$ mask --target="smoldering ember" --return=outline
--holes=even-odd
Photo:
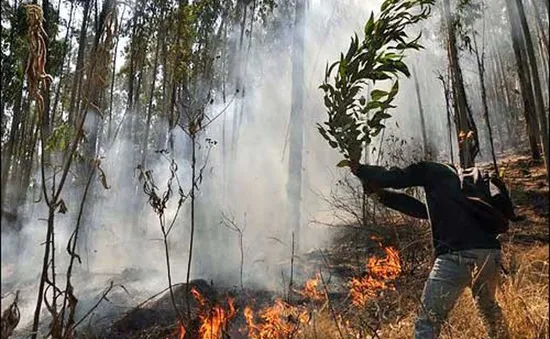
[[[509,338],[549,338],[549,219],[548,135],[549,97],[549,1],[521,0],[238,0],[20,1],[1,2],[1,305],[0,338],[194,339]]]

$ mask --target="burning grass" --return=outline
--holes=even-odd
[[[353,305],[361,307],[365,307],[368,301],[376,297],[379,292],[388,289],[394,289],[392,281],[396,279],[401,272],[401,265],[398,251],[392,247],[383,248],[386,254],[386,258],[373,257],[369,258],[366,265],[367,273],[365,276],[357,278],[353,277],[350,283],[350,295]],[[382,248],[382,243],[378,245]]]
[[[192,319],[185,319],[183,324],[178,321],[166,295],[153,303],[149,308],[135,309],[118,323],[119,330],[108,338],[218,339],[235,338],[268,339],[320,339],[383,338],[392,339],[411,338],[423,285],[430,267],[430,239],[425,235],[429,225],[421,223],[414,224],[401,219],[402,226],[396,224],[396,218],[383,219],[382,210],[378,216],[379,224],[351,230],[352,236],[341,238],[342,242],[334,244],[334,248],[319,252],[324,261],[316,263],[310,258],[312,266],[317,264],[325,270],[313,270],[307,274],[310,278],[294,288],[286,298],[262,291],[234,290],[221,297],[222,291],[201,280],[194,281],[191,289],[193,306]],[[504,264],[508,271],[497,294],[497,298],[506,316],[512,338],[538,339],[548,337],[549,314],[548,297],[549,262],[548,227],[548,214],[540,213],[539,207],[526,200],[520,200],[518,209],[525,219],[511,226],[511,231],[502,237]],[[476,311],[470,290],[466,290],[459,299],[442,331],[441,339],[486,338],[486,331]],[[185,287],[183,283],[175,291],[178,308],[186,305]],[[512,163],[508,163],[508,173],[519,175]],[[338,276],[333,283],[323,275],[328,270],[331,276]],[[372,227],[377,227],[377,237],[373,237]],[[127,330],[134,327],[136,331],[129,335]],[[520,190],[522,181],[517,181]]]

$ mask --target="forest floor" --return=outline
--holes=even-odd
[[[237,312],[228,322],[227,338],[301,338],[305,339],[384,338],[392,339],[411,338],[422,289],[433,261],[429,223],[379,208],[375,215],[370,215],[366,226],[335,226],[338,235],[331,247],[303,255],[300,261],[296,261],[295,274],[312,277],[304,284],[295,283],[294,293],[278,296],[266,291],[231,291]],[[497,293],[497,298],[505,313],[512,338],[548,338],[549,207],[548,188],[542,164],[531,162],[527,156],[509,155],[499,163],[521,220],[511,224],[510,231],[500,237],[503,248],[503,267],[501,285]],[[441,339],[488,338],[485,329],[477,314],[471,292],[468,288],[459,299],[442,331]],[[199,338],[209,338],[195,322],[194,329],[188,328],[185,336],[174,327],[149,327],[131,338]],[[209,329],[215,321],[211,311],[202,314],[204,328]],[[138,318],[127,316],[117,323],[122,333],[127,326],[127,321],[143,321]],[[223,308],[228,316],[232,312],[229,303],[217,303],[218,311]],[[219,297],[209,298],[208,288],[198,288],[210,301]],[[165,295],[165,311],[169,308]],[[249,313],[245,316],[247,304]]]
[[[208,282],[201,280],[194,281],[191,287],[197,291],[189,303],[192,310],[189,318],[186,312],[186,286],[181,284],[174,288],[174,299],[186,324],[186,328],[179,326],[170,293],[166,292],[110,321],[110,325],[99,333],[93,327],[82,328],[78,338],[151,338],[204,339],[253,338],[286,339],[411,338],[422,289],[433,261],[430,228],[427,222],[407,217],[385,209],[374,203],[366,226],[333,226],[337,235],[331,247],[296,256],[294,271],[296,278],[291,292],[278,295],[271,291],[243,288],[213,288]],[[504,158],[499,164],[521,220],[511,224],[509,232],[500,237],[503,248],[503,262],[502,283],[497,293],[497,298],[505,313],[512,338],[538,339],[548,338],[549,312],[548,298],[549,274],[549,191],[542,164],[531,162],[527,156],[510,155]],[[487,338],[486,331],[476,311],[470,290],[465,290],[442,330],[441,339]],[[224,333],[221,337],[211,333]]]
[[[506,316],[512,338],[548,338],[549,314],[548,292],[549,274],[549,192],[543,163],[533,163],[527,156],[510,155],[501,160],[499,165],[516,206],[516,213],[522,217],[520,221],[511,223],[510,231],[500,236],[503,252],[503,268],[501,285],[497,293],[497,298]],[[382,223],[375,224],[376,229],[365,228],[345,232],[338,247],[343,250],[333,256],[343,266],[366,260],[364,246],[375,230],[379,240],[383,239],[384,246],[392,246],[398,249],[402,265],[400,275],[394,282],[395,290],[387,295],[373,299],[364,308],[355,308],[355,327],[368,338],[411,338],[422,289],[432,263],[431,240],[428,224],[408,218],[381,219]],[[477,314],[470,290],[466,290],[452,311],[448,321],[442,330],[441,337],[446,339],[487,338],[485,328]],[[323,338],[342,338],[329,318],[325,318],[327,330]],[[303,338],[318,338],[310,332],[304,333]],[[340,269],[341,272],[353,272],[357,266],[352,264],[350,270]]]

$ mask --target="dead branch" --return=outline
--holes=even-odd
[[[13,333],[13,332],[19,323],[20,319],[20,311],[18,306],[19,296],[19,291],[17,291],[14,300],[11,304],[2,314],[0,319],[1,335],[2,338],[9,338]]]
[[[244,257],[244,231],[246,228],[246,212],[245,215],[245,224],[242,228],[237,225],[234,221],[234,217],[229,218],[222,212],[222,219],[221,223],[227,228],[237,233],[238,235],[238,241],[240,252],[240,284],[241,290],[244,290],[243,281]]]

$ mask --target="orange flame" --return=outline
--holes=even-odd
[[[185,327],[181,324],[179,324],[179,335],[178,339],[184,339],[186,332]]]
[[[254,311],[249,306],[245,306],[244,313],[248,329],[248,338],[253,339],[281,339],[286,338],[298,331],[300,325],[309,322],[309,315],[307,310],[287,304],[280,299],[277,299],[273,306],[266,307],[258,312],[258,316],[261,320],[257,324],[254,319]]]
[[[299,291],[298,292],[298,293],[307,298],[314,301],[321,300],[323,300],[325,296],[324,293],[320,292],[319,289],[320,275],[318,272],[315,277],[308,280],[305,283],[303,290]]]
[[[384,250],[386,254],[386,258],[369,258],[366,265],[367,271],[367,275],[360,278],[353,278],[350,283],[350,296],[353,304],[361,307],[365,306],[368,301],[377,296],[377,292],[387,289],[393,289],[391,281],[396,279],[401,272],[401,265],[398,251],[391,247],[386,247]]]
[[[175,337],[176,337],[179,339],[184,339],[184,338],[186,334],[186,330],[183,324],[179,323],[177,329],[171,334],[172,335],[165,338],[166,339],[171,339]]]
[[[221,339],[223,333],[226,329],[228,321],[232,319],[237,314],[234,306],[234,301],[232,298],[228,298],[228,302],[229,310],[226,311],[221,305],[215,305],[212,307],[208,307],[208,303],[205,298],[201,295],[199,291],[194,288],[191,291],[193,296],[197,301],[201,308],[198,317],[200,321],[199,334],[199,339]],[[183,337],[179,338],[183,339]]]
[[[374,257],[375,258],[369,258],[367,265],[367,269],[370,274],[376,277],[383,279],[389,279],[393,280],[399,275],[401,271],[401,266],[398,251],[391,247],[384,248],[386,254],[386,258],[382,259]]]

